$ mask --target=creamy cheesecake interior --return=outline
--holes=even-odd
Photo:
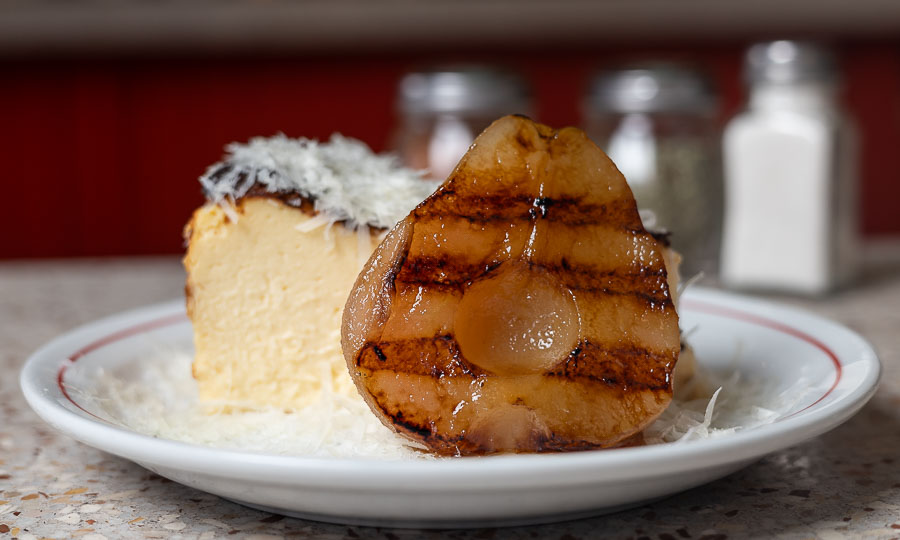
[[[233,208],[238,218],[234,223],[220,205],[208,204],[197,210],[187,228],[189,247],[184,263],[187,270],[187,308],[194,325],[196,354],[193,368],[201,401],[227,409],[270,406],[287,409],[303,407],[319,397],[323,391],[356,397],[356,392],[342,358],[340,342],[341,313],[348,293],[361,267],[379,241],[380,236],[367,230],[353,231],[339,222],[331,224],[309,212],[286,204],[274,197],[250,197],[239,200]]]

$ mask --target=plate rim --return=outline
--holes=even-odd
[[[85,340],[102,328],[114,326],[120,331],[153,316],[185,316],[184,300],[178,299],[117,313],[71,329],[39,348],[27,359],[20,374],[20,386],[28,403],[42,419],[66,435],[96,448],[133,461],[169,468],[175,459],[179,469],[237,480],[259,481],[287,485],[301,481],[305,486],[378,491],[388,482],[393,491],[422,492],[456,490],[504,490],[514,487],[587,484],[651,478],[661,474],[682,473],[761,457],[773,451],[792,446],[833,429],[856,413],[876,392],[883,368],[871,344],[852,329],[803,309],[718,290],[695,287],[685,293],[683,311],[691,311],[691,301],[734,308],[767,319],[783,314],[804,327],[814,325],[828,331],[830,340],[839,339],[846,346],[855,348],[867,370],[862,380],[839,399],[816,409],[818,402],[775,423],[713,439],[618,449],[554,454],[519,454],[460,459],[395,460],[274,455],[216,448],[153,437],[73,412],[55,401],[53,393],[40,385],[37,374],[55,359],[61,367],[72,355],[61,359],[55,350],[73,348],[73,353],[87,346]],[[422,473],[434,480],[430,485],[421,481]],[[524,466],[530,474],[520,474]]]

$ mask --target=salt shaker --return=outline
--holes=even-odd
[[[671,231],[672,246],[683,255],[682,273],[689,277],[700,273],[715,274],[719,256],[722,204],[722,178],[719,148],[720,133],[715,122],[717,99],[711,82],[705,73],[693,66],[670,62],[654,62],[628,65],[599,72],[591,79],[584,104],[584,126],[589,136],[606,151],[625,177],[633,192],[646,228]]]
[[[446,67],[411,73],[403,77],[398,87],[397,108],[400,120],[391,145],[406,166],[418,169],[426,169],[429,177],[443,181],[450,173],[478,134],[493,121],[506,114],[532,114],[531,94],[528,84],[516,73],[502,68],[476,65]]]
[[[746,54],[745,73],[749,88],[747,108],[730,121],[725,130],[723,145],[726,183],[725,216],[720,277],[724,284],[733,287],[783,291],[815,295],[825,293],[851,280],[856,270],[857,224],[857,141],[854,127],[838,103],[839,82],[834,59],[827,49],[812,43],[788,41],[775,41],[753,45]]]

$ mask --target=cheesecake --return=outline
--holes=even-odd
[[[423,179],[421,173],[400,167],[390,156],[376,155],[359,141],[335,135],[327,143],[281,136],[253,139],[249,143],[228,145],[226,158],[210,167],[200,180],[207,202],[195,211],[184,231],[188,249],[185,257],[187,313],[193,323],[195,354],[192,368],[201,402],[217,410],[247,410],[271,407],[289,411],[305,407],[328,393],[358,398],[342,358],[340,341],[341,311],[357,275],[385,232],[432,191],[436,185]]]

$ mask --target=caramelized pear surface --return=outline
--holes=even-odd
[[[445,183],[390,232],[362,270],[344,309],[341,345],[351,374],[362,396],[386,425],[444,455],[555,451],[617,446],[637,435],[666,408],[672,397],[671,375],[680,350],[678,320],[667,283],[662,245],[643,229],[630,188],[612,162],[579,130],[570,127],[557,131],[522,117],[504,117],[481,134]]]

